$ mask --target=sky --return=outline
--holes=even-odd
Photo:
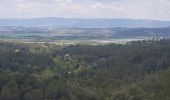
[[[0,0],[0,18],[28,18],[49,17],[55,17],[76,18],[121,18],[140,19],[144,19],[165,20],[170,20],[170,0]]]

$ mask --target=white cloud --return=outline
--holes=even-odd
[[[109,18],[126,18],[147,19],[151,19],[166,20],[170,20],[170,10],[169,12],[170,6],[170,0],[0,0],[0,18],[8,18],[10,17],[14,18],[18,18],[43,17],[70,17],[97,18],[102,17]]]
[[[92,5],[92,8],[97,9],[104,9],[106,7],[104,5],[100,3],[95,3],[97,4]]]
[[[65,3],[71,3],[73,1],[71,0],[54,0],[58,3],[62,3],[60,2]]]

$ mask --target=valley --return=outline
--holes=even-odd
[[[9,27],[0,27],[0,40],[3,41],[15,42],[30,43],[47,43],[59,45],[66,45],[85,44],[97,45],[100,44],[119,43],[125,44],[124,43],[132,41],[145,40],[159,39],[168,38],[170,37],[170,32],[169,34],[170,28],[65,28],[45,27],[11,27],[7,26]]]

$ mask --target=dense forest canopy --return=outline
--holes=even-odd
[[[143,40],[144,41],[138,41],[130,42],[124,45],[120,44],[113,44],[92,46],[88,45],[74,45],[65,47],[61,46],[37,44],[26,44],[14,43],[0,42],[0,100],[169,100],[170,86],[169,87],[170,81],[170,40],[162,40],[158,41],[152,40],[147,41]]]

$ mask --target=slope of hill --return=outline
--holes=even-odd
[[[163,40],[159,41],[143,41],[131,42],[124,45],[119,44],[99,45],[98,46],[82,45],[63,47],[51,45],[46,45],[46,47],[36,44],[26,44],[28,45],[21,44],[0,42],[0,100],[170,100],[170,94],[169,96],[170,88],[169,86],[170,82],[170,72],[169,68],[170,64],[170,40]]]

